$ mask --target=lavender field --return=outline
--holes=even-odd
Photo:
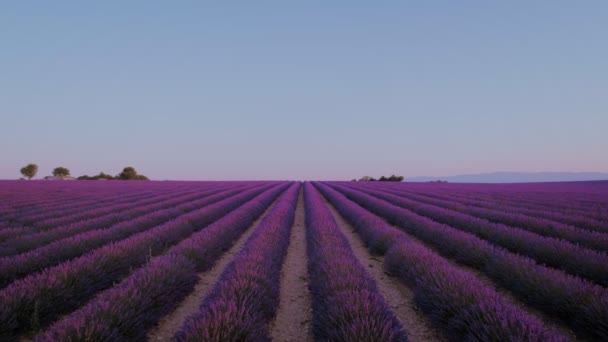
[[[146,182],[104,181],[90,182],[0,181],[0,341],[459,341],[608,341],[608,182],[535,183],[482,185],[474,184],[367,182]]]

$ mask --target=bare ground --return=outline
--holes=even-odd
[[[508,290],[499,286],[490,278],[481,271],[472,267],[461,264],[454,260],[443,257],[436,249],[411,236],[404,232],[409,238],[417,242],[426,246],[434,251],[450,263],[452,267],[468,272],[473,275],[485,285],[495,290],[509,303],[523,311],[535,317],[543,322],[545,326],[555,329],[573,341],[580,341],[581,339],[577,338],[576,334],[569,328],[556,319],[545,314],[545,313],[530,306],[520,300]],[[397,226],[396,229],[400,229]]]
[[[232,261],[234,257],[241,249],[249,237],[262,220],[268,213],[277,201],[276,199],[265,211],[237,240],[216,262],[210,270],[203,272],[199,274],[199,280],[192,293],[183,300],[174,311],[161,319],[156,327],[148,333],[147,337],[148,341],[171,341],[173,337],[181,327],[187,318],[199,311],[200,304],[212,288],[227,265]]]
[[[481,271],[472,267],[462,264],[455,260],[442,256],[439,250],[433,246],[427,244],[406,232],[401,228],[393,225],[394,228],[400,231],[410,239],[434,251],[448,262],[452,267],[469,273],[473,275],[485,285],[495,290],[509,303],[523,311],[539,319],[548,327],[555,329],[559,331],[573,341],[578,341],[580,340],[572,330],[556,319],[549,316],[543,312],[532,307],[521,301],[513,294],[509,290],[499,286],[490,278]]]
[[[299,195],[295,218],[291,233],[289,248],[281,271],[280,302],[275,320],[270,327],[271,334],[273,341],[313,341],[311,322],[312,318],[311,298],[308,286],[307,258],[305,230],[305,215],[302,189]]]
[[[410,289],[397,280],[386,275],[383,270],[384,256],[372,256],[363,242],[354,229],[337,211],[330,202],[325,201],[342,232],[348,240],[353,251],[356,257],[373,277],[381,294],[393,312],[402,323],[406,330],[410,341],[447,341],[447,339],[437,331],[423,313],[419,311],[414,302],[414,294]]]
[[[413,236],[409,234],[399,227],[393,226],[396,229],[400,231],[410,239],[433,250],[442,257],[455,268],[470,273],[487,286],[494,289],[501,294],[504,299],[521,310],[538,318],[547,326],[556,329],[573,341],[579,340],[574,332],[560,322],[538,310],[529,306],[521,301],[506,289],[498,286],[493,280],[477,269],[461,264],[454,260],[443,257],[436,248],[425,243]],[[345,234],[351,243],[355,252],[353,241],[350,241],[351,237],[355,240],[355,244],[360,243],[362,247],[367,252],[367,249],[352,227],[339,214],[329,202],[326,202],[332,211],[338,223],[343,222],[346,226],[346,231],[350,231],[352,236]],[[398,287],[403,289],[413,297],[411,290],[400,282],[382,273],[384,276],[389,278]],[[370,264],[383,270],[383,257],[373,257],[368,254],[371,261],[380,260],[377,265],[371,262]],[[402,321],[409,333],[411,331],[407,322]],[[418,341],[413,334],[410,340]],[[385,296],[388,302],[392,305],[392,300]],[[364,260],[358,254],[356,254],[360,260]],[[411,305],[415,305],[412,298]],[[428,323],[432,325],[428,320],[424,320]],[[446,340],[442,336],[440,340]],[[379,278],[374,275],[377,280]]]

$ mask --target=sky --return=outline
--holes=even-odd
[[[75,175],[119,172],[127,165],[154,179],[211,180],[256,179],[350,179],[368,175],[438,176],[499,171],[608,171],[608,1],[193,1],[153,2],[147,1],[49,2],[15,1],[0,3],[0,179],[18,179],[20,168],[31,161],[39,165],[38,177],[51,174],[53,167],[65,166]]]

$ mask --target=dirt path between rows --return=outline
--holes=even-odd
[[[492,288],[502,296],[505,301],[513,305],[523,311],[535,317],[543,322],[546,326],[557,330],[574,342],[580,340],[571,329],[558,320],[533,307],[528,305],[519,299],[507,289],[500,286],[489,277],[481,271],[477,269],[458,262],[453,259],[444,257],[439,250],[430,244],[428,244],[408,233],[404,229],[394,225],[392,225],[385,220],[385,222],[403,233],[410,239],[430,249],[449,263],[453,267],[462,271],[467,272],[473,275],[486,286]],[[380,218],[385,219],[379,216]]]
[[[348,241],[356,257],[373,277],[381,294],[391,309],[402,323],[407,332],[409,341],[447,341],[447,339],[437,331],[423,313],[419,311],[414,302],[414,294],[409,288],[384,273],[383,266],[384,256],[372,256],[363,242],[354,229],[338,212],[331,203],[325,200],[326,204],[332,213],[338,225]]]
[[[262,220],[269,212],[281,196],[281,194],[264,212],[236,241],[216,262],[210,270],[203,272],[199,274],[199,280],[192,293],[185,298],[174,311],[161,319],[156,327],[148,333],[147,337],[148,341],[171,341],[173,337],[181,327],[187,318],[199,311],[200,304],[215,284],[225,268],[233,259],[235,255],[239,252],[249,237]]]
[[[516,296],[506,289],[499,286],[490,278],[479,270],[459,263],[455,260],[443,257],[439,251],[431,245],[425,243],[407,232],[402,228],[392,225],[384,220],[387,224],[392,226],[413,241],[427,247],[446,260],[452,267],[469,273],[473,275],[485,285],[496,290],[505,300],[521,310],[539,319],[548,327],[556,329],[573,341],[579,340],[574,332],[562,323],[551,317],[519,300]],[[353,229],[339,214],[329,202],[326,202],[336,217],[338,222],[338,218],[342,220],[352,234],[356,234]],[[393,282],[410,292],[409,288],[394,279]],[[355,236],[355,243],[359,242],[365,248],[365,246],[358,236]],[[383,260],[383,257],[371,257],[372,260],[376,259]],[[379,262],[379,267],[382,268],[382,262]],[[410,331],[406,324],[406,330]],[[412,341],[417,341],[415,340],[412,335]],[[428,324],[432,324],[427,319]]]
[[[400,230],[412,240],[425,246],[447,261],[452,267],[471,274],[477,278],[483,284],[493,289],[501,295],[505,301],[516,307],[522,311],[527,313],[543,322],[545,326],[555,329],[573,341],[580,341],[580,340],[573,331],[558,320],[533,307],[530,306],[520,300],[512,293],[509,290],[499,286],[489,277],[481,271],[472,267],[462,264],[455,260],[444,257],[435,247],[421,241],[405,232],[400,228],[395,226],[396,229]]]
[[[303,195],[303,188],[299,193],[294,223],[292,227],[288,251],[281,271],[280,302],[275,320],[270,327],[272,341],[313,341],[311,321],[312,320],[311,297],[308,287],[308,278],[305,227],[305,215]]]

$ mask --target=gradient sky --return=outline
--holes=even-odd
[[[115,174],[128,164],[153,179],[348,179],[369,175],[437,176],[496,171],[608,171],[608,1],[393,1],[242,1],[142,2],[106,1],[13,1],[0,4],[0,178],[18,178],[20,168],[30,161],[39,164],[39,176],[49,175],[55,166],[67,166],[75,176],[103,172]]]

